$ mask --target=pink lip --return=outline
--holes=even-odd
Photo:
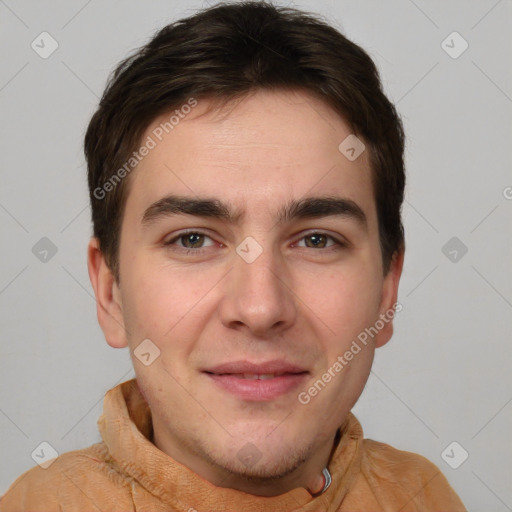
[[[294,374],[285,374],[268,379],[263,380],[257,379],[253,380],[245,379],[239,374],[226,374],[220,375],[207,373],[206,375],[214,381],[215,383],[231,393],[245,400],[262,401],[268,401],[293,390],[302,383],[308,374],[305,372]]]
[[[262,363],[254,363],[247,361],[236,361],[219,365],[204,372],[213,382],[241,399],[257,401],[269,401],[279,396],[290,392],[304,382],[310,372],[296,365],[280,360],[273,360]],[[277,374],[272,379],[243,379],[243,374],[261,375],[266,374]]]

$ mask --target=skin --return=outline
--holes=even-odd
[[[88,269],[97,300],[98,318],[109,346],[130,349],[138,383],[152,410],[155,446],[215,485],[271,497],[300,486],[316,493],[322,486],[321,470],[328,464],[336,432],[361,394],[370,373],[375,348],[385,345],[393,333],[391,321],[305,406],[296,395],[310,387],[347,350],[360,332],[373,324],[396,303],[404,253],[395,253],[389,272],[383,275],[377,218],[367,151],[351,163],[337,147],[352,132],[347,124],[324,103],[302,91],[258,92],[228,110],[206,112],[207,100],[202,100],[139,164],[130,176],[130,189],[122,223],[120,249],[120,285],[116,284],[94,237],[88,247]],[[304,386],[266,402],[243,400],[216,386],[201,370],[221,363],[242,359],[259,362],[282,358],[310,370]],[[144,229],[141,223],[143,212],[153,202],[168,194],[215,197],[247,212],[239,224],[184,214],[162,219]],[[276,211],[287,201],[313,195],[334,195],[351,199],[365,212],[366,228],[351,217],[331,217],[296,220],[286,224],[276,224]],[[152,365],[144,366],[132,352],[147,337],[162,351]],[[248,263],[236,253],[236,247],[250,235],[264,250],[254,262]],[[262,457],[247,468],[236,455],[249,442],[256,446]],[[196,243],[180,237],[170,247],[162,245],[190,227],[207,236]],[[169,115],[154,119],[144,139]],[[321,237],[317,247],[310,241],[314,231],[335,239]],[[334,239],[348,242],[347,247],[337,246]],[[197,247],[204,249],[202,255],[193,254]]]

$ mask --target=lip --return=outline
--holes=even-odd
[[[303,383],[309,374],[307,370],[297,365],[281,360],[273,360],[268,362],[257,363],[246,361],[237,361],[225,363],[203,371],[213,382],[224,390],[244,400],[259,401],[269,401],[290,392]],[[245,379],[242,374],[261,375],[278,374],[271,378],[259,379]]]
[[[288,373],[292,374],[297,373],[307,372],[307,369],[298,365],[290,363],[281,359],[275,359],[264,362],[258,363],[245,360],[241,360],[224,363],[204,370],[203,371],[219,375],[224,374],[260,374],[283,373]]]

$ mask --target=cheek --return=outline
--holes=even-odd
[[[205,313],[205,308],[209,302],[208,295],[218,278],[214,272],[199,272],[191,266],[178,270],[167,263],[144,263],[135,261],[125,282],[123,292],[124,317],[129,333],[134,342],[141,337],[150,339],[164,352],[169,340],[178,338],[183,341],[172,350],[182,349],[187,351],[185,340],[193,337],[195,332],[201,328],[201,318]],[[165,352],[170,351],[166,348]]]
[[[378,307],[380,302],[381,280],[370,267],[354,266],[345,268],[340,268],[340,272],[330,272],[322,276],[318,275],[303,282],[304,286],[298,295],[306,298],[302,301],[324,322],[329,331],[338,342],[354,336],[374,321],[378,316]]]
[[[153,325],[155,321],[170,322],[174,316],[178,315],[186,299],[187,288],[182,286],[179,276],[171,271],[166,271],[151,263],[140,258],[134,261],[126,280],[125,295],[128,294],[129,312],[144,320],[143,326]],[[178,296],[180,300],[176,300]]]

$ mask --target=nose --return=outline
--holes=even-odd
[[[266,338],[279,334],[295,323],[297,299],[293,292],[290,273],[286,270],[286,263],[276,250],[267,245],[260,243],[262,251],[254,260],[246,259],[238,253],[234,254],[234,266],[227,276],[224,285],[224,295],[219,310],[222,322],[226,327],[241,330],[246,329],[251,336]]]

